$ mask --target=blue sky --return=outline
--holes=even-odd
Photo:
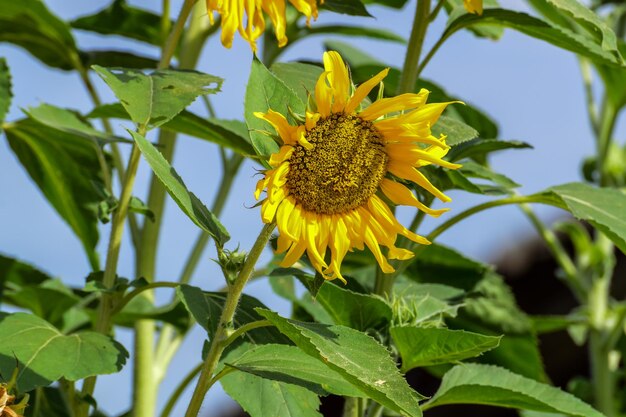
[[[443,47],[424,72],[423,76],[445,87],[447,91],[483,109],[499,123],[501,138],[522,140],[532,144],[535,150],[505,151],[492,159],[493,167],[523,185],[519,192],[530,193],[555,185],[580,179],[580,161],[593,150],[591,131],[587,122],[580,73],[575,55],[512,31],[507,31],[499,43],[477,38],[467,33],[455,34]],[[89,268],[78,241],[37,189],[2,137],[0,146],[0,252],[19,258],[75,285],[81,285]],[[44,67],[22,50],[6,44],[0,44],[0,56],[5,56],[12,71],[15,98],[7,120],[21,118],[21,109],[45,102],[86,112],[93,107],[77,75]],[[443,235],[439,241],[483,260],[494,260],[504,253],[512,253],[518,243],[533,236],[534,232],[517,208],[507,206],[474,216]],[[242,104],[251,56],[248,45],[237,38],[231,50],[224,49],[216,37],[210,40],[201,58],[198,69],[225,78],[222,92],[212,98],[219,118],[242,118]],[[173,163],[189,187],[209,206],[217,188],[220,170],[216,147],[204,141],[182,136]],[[239,173],[222,219],[232,236],[233,245],[240,241],[242,248],[249,248],[261,226],[258,209],[252,208],[255,168],[253,164],[245,164]],[[196,228],[170,200],[167,206],[157,268],[159,279],[171,281],[177,278],[197,234]],[[415,2],[411,0],[402,11],[375,7],[369,9],[376,18],[354,18],[328,13],[321,13],[317,24],[340,22],[388,29],[408,39]],[[199,360],[203,334],[196,328],[174,360],[160,398],[163,402],[180,377]],[[100,398],[116,393],[117,401],[103,401],[103,409],[113,412],[123,412],[130,404],[129,364],[121,374],[99,378],[96,396]],[[404,56],[403,45],[371,40],[333,36],[328,38],[349,42],[390,65],[401,67]],[[78,46],[87,49],[122,48],[157,57],[158,51],[145,45],[115,37],[103,37],[77,31]],[[95,12],[108,4],[103,0],[45,0],[48,7],[61,18],[69,19]],[[222,278],[210,259],[214,254],[212,247],[195,275],[193,283],[207,290],[222,287]],[[299,43],[285,53],[282,60],[320,59],[324,37],[316,37]],[[247,291],[283,314],[289,314],[289,305],[272,294],[265,281],[250,284]],[[450,216],[485,199],[465,193],[454,193]],[[204,409],[207,416],[217,416],[220,406],[208,403],[227,404],[221,389],[214,389],[207,398]],[[121,254],[120,275],[131,276],[133,269],[132,250],[126,238]],[[441,15],[431,27],[426,39],[427,48],[437,40],[446,20]],[[138,196],[142,197],[147,187],[149,172],[146,164],[142,162],[136,188]],[[106,103],[115,100],[101,81],[94,75],[93,80]],[[160,1],[153,0],[129,1],[134,5],[158,11]],[[555,210],[538,206],[541,217],[550,220],[563,214]],[[128,349],[133,348],[130,332],[122,331],[117,336]],[[109,225],[101,226],[100,252],[104,254]],[[424,235],[440,221],[428,220],[421,231]],[[525,10],[524,3],[504,2],[504,7]],[[172,292],[161,291],[158,298],[166,301]],[[172,11],[178,11],[181,1],[172,1]],[[203,107],[196,104],[193,109],[203,115]],[[622,123],[616,132],[623,137]]]

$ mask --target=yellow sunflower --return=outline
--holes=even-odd
[[[482,15],[483,11],[483,0],[464,0],[464,6],[467,11],[467,12],[475,14]]]
[[[256,52],[256,41],[263,33],[265,29],[265,18],[264,13],[268,15],[272,23],[280,48],[287,43],[286,30],[286,0],[206,0],[207,11],[212,24],[214,23],[213,12],[217,11],[222,18],[221,23],[222,30],[221,37],[222,44],[227,48],[231,48],[236,30],[250,44],[254,52]],[[316,20],[318,15],[317,0],[288,0],[300,12],[307,17],[307,26],[312,16]],[[320,0],[321,5],[325,0]]]
[[[347,67],[338,53],[331,51],[324,54],[324,71],[317,82],[314,97],[301,125],[291,126],[283,115],[270,109],[265,113],[254,113],[274,127],[283,144],[268,160],[271,167],[257,185],[255,196],[258,200],[264,189],[267,195],[261,207],[262,220],[266,223],[276,221],[279,233],[276,252],[286,254],[280,266],[291,266],[306,252],[312,264],[326,279],[343,278],[339,267],[348,251],[368,247],[385,273],[394,272],[387,259],[407,259],[413,256],[412,252],[395,246],[397,236],[402,235],[420,244],[430,244],[425,238],[415,234],[399,223],[384,198],[396,204],[413,206],[432,216],[438,216],[449,209],[431,209],[418,200],[411,190],[403,184],[404,180],[415,183],[445,202],[451,201],[418,170],[429,163],[456,170],[460,166],[441,159],[449,149],[444,136],[438,138],[431,135],[431,128],[449,103],[426,103],[429,92],[423,88],[418,94],[404,94],[391,98],[381,98],[362,110],[361,104],[372,89],[380,83],[389,71],[385,69],[355,89],[350,79]],[[386,257],[381,250],[380,245],[388,248]]]

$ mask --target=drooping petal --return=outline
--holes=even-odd
[[[271,124],[282,139],[284,144],[288,144],[292,145],[295,144],[295,135],[298,129],[298,126],[291,126],[283,115],[271,109],[268,109],[267,113],[258,112],[254,112],[254,116],[264,120]]]
[[[334,51],[329,51],[324,53],[323,60],[325,69],[328,73],[328,80],[333,92],[333,101],[331,109],[333,113],[343,112],[350,94],[350,79],[348,75],[347,67],[339,54]]]
[[[380,186],[384,194],[395,204],[402,205],[412,206],[434,217],[438,217],[449,210],[449,208],[437,209],[433,209],[427,206],[418,200],[413,193],[413,192],[403,185],[397,182],[384,178]]]
[[[275,34],[278,41],[278,46],[281,47],[285,46],[288,40],[286,34],[286,25],[285,2],[284,1],[273,1],[263,0],[262,5],[263,9],[270,18],[273,25]]]
[[[483,11],[483,0],[464,0],[464,6],[466,10],[470,13],[481,15],[482,15]]]
[[[322,118],[328,117],[330,115],[331,111],[332,100],[333,94],[332,90],[328,84],[328,78],[329,74],[327,70],[320,75],[316,84],[315,93],[315,98],[317,107],[317,111]]]
[[[392,174],[404,179],[409,180],[419,185],[444,202],[448,202],[452,200],[444,194],[429,181],[423,174],[413,167],[391,161],[389,162],[388,169]]]
[[[418,107],[424,105],[429,95],[429,90],[423,89],[418,93],[407,93],[394,97],[377,100],[368,107],[359,113],[359,116],[365,120],[371,121],[375,120],[384,115],[395,112],[417,108]]]

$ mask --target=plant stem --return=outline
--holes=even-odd
[[[247,323],[238,328],[232,333],[230,334],[224,342],[224,347],[227,347],[244,334],[252,330],[263,327],[269,327],[274,325],[268,320],[258,320],[258,321]]]
[[[608,186],[610,181],[608,175],[606,162],[611,145],[613,133],[615,126],[618,111],[609,99],[605,98],[601,113],[601,121],[597,143],[597,169],[599,176],[599,186]]]
[[[113,217],[110,234],[105,268],[102,283],[105,288],[112,288],[115,284],[118,261],[125,220],[128,210],[141,153],[136,145],[133,145],[119,201],[118,207]],[[105,292],[102,296],[99,306],[95,330],[106,335],[110,332],[112,312],[114,307],[113,304],[114,299],[112,295]],[[96,382],[96,376],[85,379],[82,390],[82,395],[93,395]],[[86,403],[82,406],[80,415],[86,417],[89,409],[89,404]],[[141,125],[138,129],[138,134],[145,135],[145,127]]]
[[[396,94],[400,94],[414,91],[418,75],[419,61],[425,37],[429,22],[430,8],[430,0],[417,0],[416,10],[406,55],[401,77]]]
[[[542,221],[538,218],[529,205],[521,203],[520,208],[524,212],[540,235],[543,239],[553,256],[563,271],[570,289],[575,295],[579,302],[584,303],[586,291],[583,284],[580,280],[578,270],[554,233],[544,225]]]
[[[252,248],[241,271],[232,284],[230,284],[218,326],[215,334],[212,340],[197,384],[185,415],[185,417],[197,417],[201,406],[207,391],[211,383],[211,378],[213,374],[225,347],[225,343],[228,339],[229,333],[231,331],[233,318],[244,288],[248,280],[252,274],[257,261],[270,238],[275,226],[274,222],[264,226]]]
[[[359,414],[359,400],[358,398],[350,397],[346,397],[345,400],[343,412],[342,417],[361,417]]]
[[[154,377],[155,371],[154,353],[155,323],[151,320],[138,320],[135,325],[135,348],[133,378],[133,417],[153,417],[156,413],[156,402],[158,390],[158,383]],[[191,68],[195,66],[203,43],[206,38],[201,36],[202,22],[202,3],[195,0],[185,0],[176,22],[171,31],[163,49],[157,69],[163,69],[168,67],[177,47],[192,9],[196,11],[181,46],[180,57],[180,68]],[[155,222],[145,222],[143,227],[139,244],[136,251],[136,261],[137,277],[143,277],[151,283],[155,278],[155,266],[156,252],[165,201],[165,190],[153,173],[147,204],[155,215]],[[159,137],[159,142],[163,155],[168,161],[172,160],[174,149],[175,134],[161,130]],[[143,294],[149,301],[153,300],[154,295],[152,291],[148,291]]]

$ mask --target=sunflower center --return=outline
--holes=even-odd
[[[358,116],[339,113],[335,113],[324,119],[319,120],[314,128],[307,132],[306,138],[314,147],[308,150],[300,144],[295,145],[293,153],[289,160],[290,166],[286,185],[294,199],[307,210],[320,214],[332,214],[345,212],[360,206],[366,202],[376,191],[386,172],[388,159],[382,136],[373,126],[371,122],[365,121]]]

